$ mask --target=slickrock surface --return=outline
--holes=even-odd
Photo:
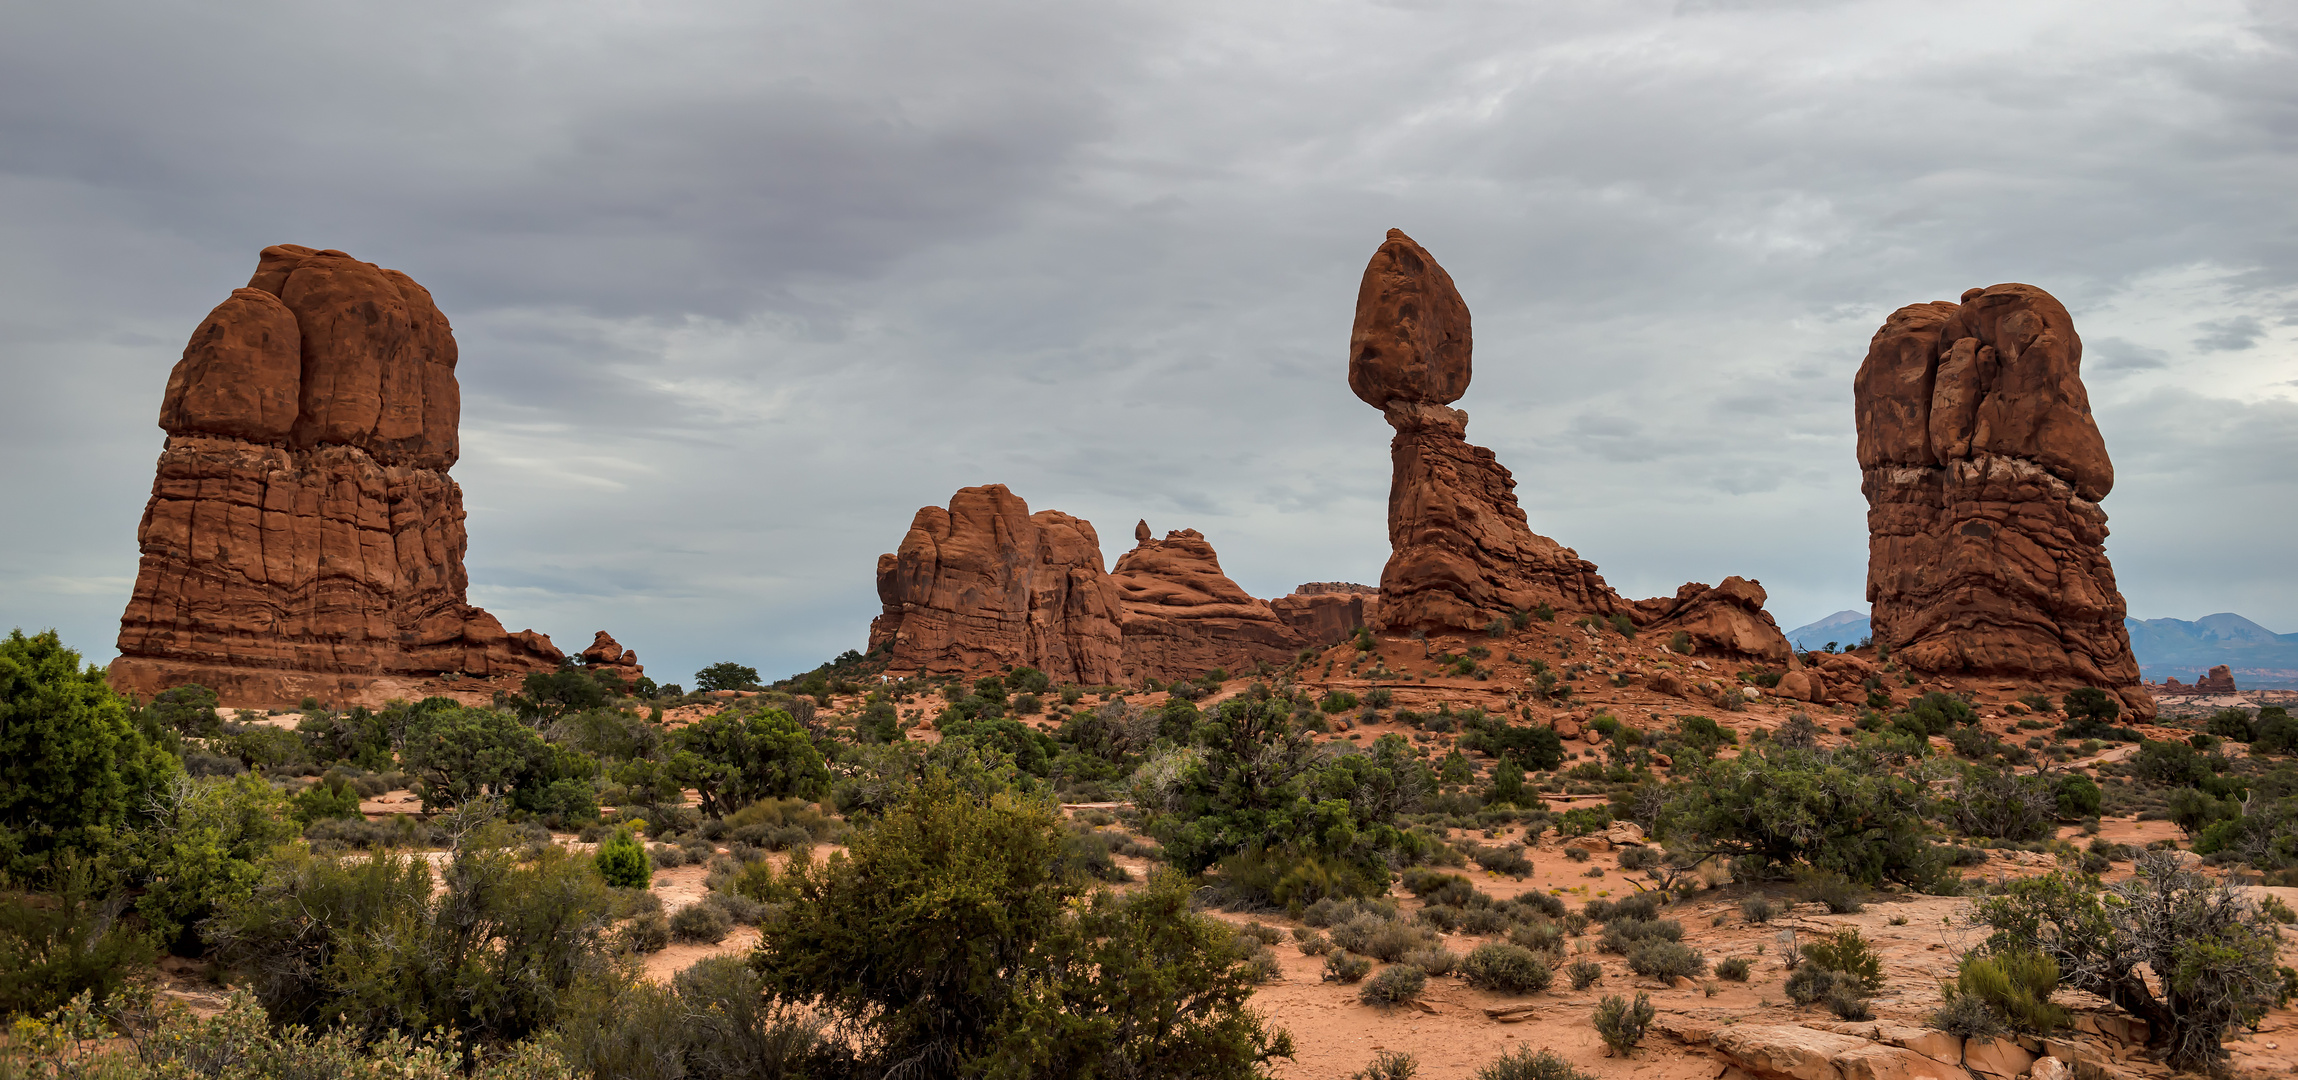
[[[2063,306],[2042,290],[2019,283],[1966,291],[1960,304],[1941,301],[1901,308],[1877,331],[1855,382],[1859,461],[1869,505],[1870,565],[1867,591],[1876,637],[1915,670],[2026,677],[2047,683],[2100,686],[2116,692],[2132,715],[2154,716],[2123,624],[2126,608],[2103,549],[2107,518],[2098,503],[2113,487],[2113,471],[2080,378],[2081,343]]]
[[[1336,582],[1314,582],[1301,585],[1289,595],[1271,600],[1269,604],[1277,616],[1312,645],[1327,646],[1349,639],[1361,628],[1369,625],[1379,606],[1379,589],[1359,584]]]
[[[168,436],[138,533],[142,556],[111,672],[115,687],[143,695],[192,681],[210,687],[228,704],[269,706],[311,695],[338,701],[382,681],[446,673],[490,676],[555,666],[564,656],[537,632],[507,633],[492,615],[467,603],[463,493],[447,472],[458,456],[459,397],[455,338],[427,291],[410,278],[337,252],[283,244],[263,250],[255,276],[202,321],[170,376],[159,419]]]
[[[1274,612],[1269,604],[1250,596],[1221,570],[1216,552],[1196,529],[1172,531],[1162,540],[1152,539],[1145,521],[1136,528],[1137,546],[1119,559],[1109,575],[1121,593],[1124,662],[1128,679],[1195,677],[1215,667],[1235,672],[1260,661],[1284,664],[1308,642]]]
[[[1031,514],[1025,501],[1000,484],[959,489],[947,507],[920,508],[897,552],[879,557],[876,580],[884,612],[871,622],[869,649],[891,648],[889,671],[930,675],[965,674],[1009,664],[1035,666],[1056,681],[1089,685],[1114,684],[1124,679],[1120,626],[1123,615],[1118,586],[1103,570],[1098,539],[1090,522],[1051,509]]]
[[[596,631],[593,643],[578,655],[585,667],[612,670],[626,683],[632,683],[645,675],[635,650],[626,650],[605,630]]]
[[[1349,384],[1358,397],[1381,411],[1392,427],[1392,484],[1389,503],[1390,558],[1383,571],[1376,627],[1388,631],[1482,628],[1495,617],[1549,603],[1561,610],[1609,614],[1619,606],[1617,597],[1587,560],[1532,530],[1512,491],[1516,482],[1489,450],[1465,442],[1466,413],[1446,407],[1465,393],[1471,376],[1469,312],[1448,274],[1418,243],[1393,228],[1364,271],[1351,338]]]

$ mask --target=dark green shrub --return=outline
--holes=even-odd
[[[2063,817],[2090,818],[2099,815],[2103,794],[2099,786],[2089,777],[2076,773],[2069,773],[2060,778],[2055,787],[2054,793],[2058,813]]]
[[[27,637],[19,628],[0,641],[0,872],[23,882],[42,872],[58,852],[96,853],[181,772],[177,759],[160,744],[161,730],[142,731],[132,719],[127,703],[110,689],[103,667],[81,666],[79,653],[64,647],[54,630]]]
[[[1600,951],[1622,955],[1629,955],[1636,945],[1649,940],[1680,941],[1683,933],[1680,922],[1673,920],[1655,920],[1623,916],[1616,912],[1605,924],[1597,946]]]
[[[1425,988],[1427,974],[1412,964],[1396,964],[1386,968],[1363,984],[1357,997],[1361,1003],[1378,1007],[1391,1007],[1416,1000]]]
[[[1545,990],[1553,980],[1553,971],[1547,963],[1530,950],[1511,944],[1494,942],[1477,946],[1460,963],[1461,978],[1478,989],[1511,994],[1533,993]]]
[[[1809,1005],[1826,1001],[1839,995],[1860,996],[1860,982],[1851,975],[1807,963],[1795,968],[1786,981],[1785,989],[1790,998],[1799,1005]]]
[[[1806,901],[1821,903],[1832,914],[1854,914],[1863,910],[1866,891],[1863,887],[1841,874],[1820,870],[1811,870],[1798,875],[1799,892]]]
[[[1570,964],[1566,970],[1572,989],[1576,991],[1585,990],[1601,982],[1604,973],[1601,965],[1593,961],[1581,960]]]
[[[1607,996],[1600,1001],[1592,1017],[1593,1024],[1610,1052],[1615,1056],[1628,1057],[1643,1039],[1656,1013],[1646,993],[1638,992],[1632,1004],[1619,996]]]
[[[1373,963],[1369,960],[1337,949],[1327,955],[1322,977],[1324,981],[1336,981],[1345,984],[1353,984],[1363,979],[1371,970]]]
[[[1745,982],[1750,977],[1751,961],[1743,957],[1734,957],[1716,963],[1716,976],[1728,981]]]
[[[1752,924],[1767,924],[1777,913],[1772,903],[1766,898],[1758,896],[1744,898],[1740,906],[1745,921]]]
[[[594,857],[600,875],[608,885],[619,888],[644,889],[651,884],[652,864],[645,847],[626,827],[622,827],[600,844]]]

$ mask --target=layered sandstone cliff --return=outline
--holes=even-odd
[[[889,671],[906,674],[959,675],[1011,665],[1035,666],[1056,681],[1098,686],[1120,683],[1124,676],[1119,588],[1104,571],[1098,539],[1090,523],[1052,509],[1031,514],[1025,501],[1000,484],[959,489],[947,507],[921,507],[897,551],[878,558],[877,585],[884,612],[870,624],[869,649],[889,651]]]
[[[487,676],[556,666],[564,655],[533,630],[509,635],[492,615],[467,603],[463,493],[447,472],[458,456],[459,394],[453,333],[426,290],[405,275],[334,252],[281,244],[263,250],[255,276],[202,321],[170,376],[159,419],[168,436],[138,535],[142,553],[134,593],[122,619],[113,685],[142,695],[191,681],[214,688],[227,704],[272,705],[309,695],[341,700],[382,678],[458,673]]]
[[[2080,377],[2081,342],[2064,307],[2042,290],[2020,283],[1966,291],[1961,301],[1912,305],[1893,313],[1875,335],[1855,382],[1859,460],[1869,506],[1870,564],[1867,589],[1875,636],[1900,661],[1919,671],[2002,676],[2109,688],[2135,715],[2153,716],[2123,622],[2126,610],[2103,547],[2108,531],[2100,502],[2113,486],[2113,470]]]
[[[1261,662],[1284,664],[1309,643],[1266,603],[1249,595],[1221,570],[1216,552],[1196,529],[1170,531],[1163,540],[1153,539],[1145,521],[1136,528],[1137,546],[1119,559],[1109,575],[1119,590],[1123,611],[1121,627],[1125,668],[1129,681],[1194,677],[1216,668],[1236,673]]]

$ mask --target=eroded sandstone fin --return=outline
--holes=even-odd
[[[452,330],[427,293],[405,275],[358,261],[338,251],[282,245],[264,249],[250,286],[233,291],[195,330],[167,384],[158,420],[168,437],[138,534],[141,555],[136,585],[122,622],[112,682],[123,691],[146,694],[192,681],[211,686],[227,704],[271,706],[313,696],[343,702],[379,679],[462,673],[485,676],[556,666],[564,656],[538,632],[507,633],[493,616],[467,603],[463,493],[447,472],[458,454],[459,401]]]
[[[1961,301],[1912,305],[1892,313],[1874,336],[1854,384],[1859,460],[1869,506],[1870,560],[1867,590],[1876,638],[1916,671],[2028,678],[2042,685],[2093,685],[2114,691],[2134,715],[2153,716],[2123,622],[2126,610],[2104,551],[2107,517],[2098,505],[2114,485],[2112,467],[2080,377],[2081,343],[2065,307],[2041,288],[2011,283],[1965,291]]]

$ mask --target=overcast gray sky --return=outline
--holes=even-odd
[[[1376,581],[1386,553],[1387,426],[1345,388],[1345,351],[1358,275],[1389,226],[1407,230],[1447,265],[1475,313],[1470,435],[1513,469],[1534,528],[1576,548],[1631,597],[1737,573],[1762,579],[1785,627],[1862,603],[1866,543],[1849,390],[1868,337],[1891,309],[2016,280],[2059,295],[2087,343],[2085,375],[2118,472],[2109,554],[2137,617],[2233,612],[2298,631],[2298,571],[2287,556],[2298,493],[2298,21],[2285,4],[2131,2],[1099,3],[153,2],[0,0],[0,513],[0,625],[55,626],[94,660],[107,660],[136,567],[135,528],[164,436],[153,424],[166,375],[191,330],[275,242],[340,248],[424,282],[458,331],[473,601],[576,649],[607,627],[668,682],[721,658],[785,675],[860,644],[876,606],[872,570],[919,507],[989,481],[1094,522],[1113,563],[1135,522],[1203,530],[1241,585],[1267,597],[1309,580]]]

